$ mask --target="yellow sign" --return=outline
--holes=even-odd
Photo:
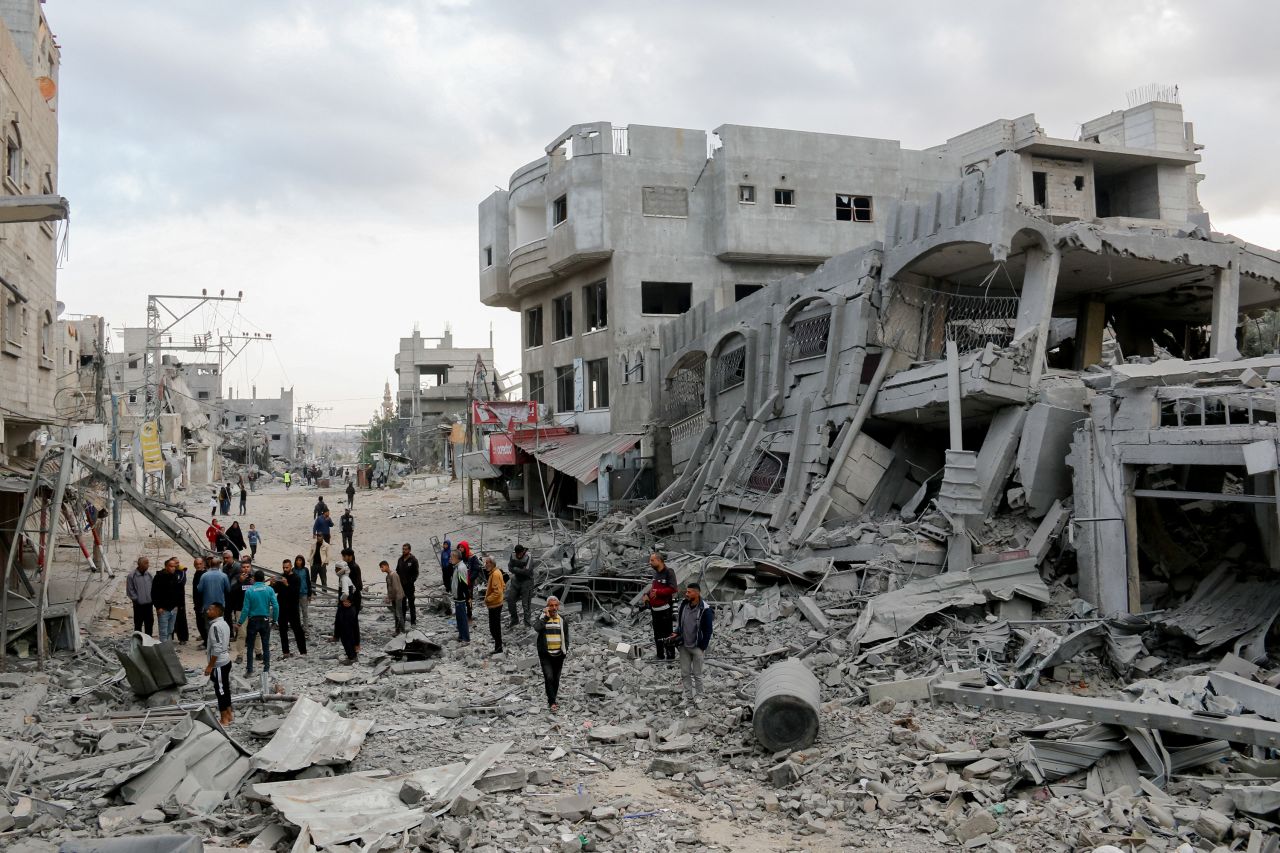
[[[144,471],[149,473],[162,471],[164,467],[164,460],[161,448],[158,426],[155,421],[147,421],[142,424],[140,436]]]

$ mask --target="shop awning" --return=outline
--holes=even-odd
[[[642,434],[577,434],[552,436],[540,435],[534,430],[524,434],[519,432],[512,434],[515,444],[545,464],[583,483],[592,483],[597,479],[600,457],[607,453],[624,453],[637,445],[642,438]]]

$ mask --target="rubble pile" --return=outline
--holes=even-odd
[[[1110,844],[1126,850],[1275,850],[1280,818],[1280,674],[1229,654],[1194,660],[1152,620],[1101,618],[1064,583],[1046,584],[1025,557],[914,580],[888,576],[889,591],[857,592],[835,571],[804,586],[761,569],[726,575],[703,695],[695,705],[681,698],[675,667],[654,663],[647,614],[624,592],[566,605],[575,628],[558,714],[547,713],[531,634],[516,628],[504,655],[488,656],[483,628],[469,647],[456,644],[448,620],[431,615],[408,635],[392,638],[390,616],[371,604],[365,608],[365,653],[355,667],[339,667],[336,647],[317,640],[312,655],[274,662],[269,681],[235,683],[237,718],[225,731],[205,706],[210,694],[201,674],[187,669],[186,681],[142,696],[111,653],[96,643],[51,663],[47,672],[0,675],[0,772],[12,800],[0,815],[0,836],[13,849],[54,850],[69,839],[99,837],[127,842],[150,832],[203,840],[205,851],[254,844],[256,849],[584,850],[752,849],[753,838],[770,837],[770,848],[968,849],[1070,851]],[[815,741],[774,751],[761,744],[762,683],[781,667],[811,673],[817,698]],[[120,653],[156,670],[172,669],[172,658],[130,638],[117,641]],[[1054,702],[1073,703],[1074,714],[1001,709],[1028,692],[1051,710]],[[1001,617],[1001,609],[1020,599],[1041,608],[1035,619]],[[1134,666],[1157,651],[1166,659],[1157,680]],[[1133,718],[1094,720],[1092,711],[1120,702]],[[311,633],[329,617],[317,608]]]

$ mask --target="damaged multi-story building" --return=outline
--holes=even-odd
[[[447,467],[452,465],[449,440],[451,425],[465,420],[470,401],[491,399],[500,395],[494,363],[492,339],[487,347],[462,347],[455,345],[451,329],[446,327],[440,337],[424,337],[415,325],[410,337],[401,337],[394,361],[394,370],[397,376],[394,411],[398,411],[399,434],[392,445],[403,449],[415,467]],[[390,386],[386,406],[391,407]]]
[[[259,464],[265,467],[274,459],[286,463],[294,462],[297,450],[294,421],[294,389],[281,387],[278,397],[259,397],[256,385],[252,384],[250,398],[237,397],[234,387],[223,402],[222,417],[223,439],[223,454],[233,456],[248,464]],[[252,448],[250,463],[243,450],[246,446]]]
[[[1241,565],[1280,567],[1275,448],[1280,355],[1242,359],[1241,318],[1277,305],[1278,254],[1214,230],[1198,199],[1200,147],[1177,102],[1151,101],[1083,123],[1078,139],[1052,138],[1031,116],[992,122],[925,151],[929,174],[873,201],[879,231],[810,273],[779,278],[734,302],[713,287],[681,315],[658,326],[658,352],[646,360],[655,403],[644,422],[623,427],[651,431],[660,494],[635,521],[671,541],[709,550],[731,542],[752,556],[815,554],[850,565],[889,555],[928,573],[970,564],[983,546],[982,522],[1011,509],[1070,529],[1081,597],[1107,612],[1140,611],[1167,589],[1188,590],[1208,571],[1191,578],[1164,512],[1237,511],[1249,534],[1231,556]],[[783,185],[783,172],[763,164],[704,186],[722,208],[736,202],[742,180],[770,189]],[[851,171],[812,191],[838,223],[844,192],[864,192],[865,175]],[[930,507],[941,510],[942,525],[921,520]],[[885,538],[883,520],[899,521],[900,532]],[[635,281],[624,280],[619,289],[635,298]],[[1212,569],[1221,557],[1203,550]]]

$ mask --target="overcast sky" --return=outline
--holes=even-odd
[[[476,205],[571,123],[598,121],[706,128],[738,123],[901,139],[907,147],[926,147],[988,121],[1034,112],[1047,133],[1074,138],[1081,122],[1126,105],[1125,91],[1151,82],[1176,84],[1203,151],[1201,198],[1216,227],[1265,246],[1280,247],[1280,158],[1275,157],[1280,87],[1280,4],[1236,2],[908,3],[738,1],[581,3],[426,0],[48,0],[45,11],[62,47],[60,191],[71,201],[70,257],[59,275],[59,295],[70,313],[101,313],[116,327],[143,324],[146,293],[245,292],[242,305],[200,318],[219,331],[271,331],[273,343],[249,348],[226,374],[239,393],[255,382],[264,397],[292,384],[299,402],[331,407],[320,425],[366,422],[392,373],[397,341],[417,324],[427,336],[451,324],[458,345],[484,345],[493,329],[500,371],[519,369],[518,317],[478,302]]]

